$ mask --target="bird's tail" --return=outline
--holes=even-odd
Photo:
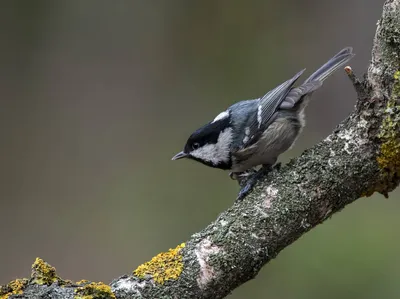
[[[309,77],[304,83],[304,84],[310,82],[317,81],[322,82],[334,72],[344,64],[354,57],[356,55],[351,51],[354,50],[350,47],[346,47],[334,56],[327,62]]]

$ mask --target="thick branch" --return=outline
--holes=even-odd
[[[379,21],[372,51],[372,62],[362,83],[353,78],[359,98],[354,112],[336,128],[331,135],[279,170],[275,170],[262,180],[245,200],[236,203],[202,231],[192,236],[189,241],[168,252],[158,255],[149,262],[140,266],[133,274],[120,277],[112,282],[109,290],[106,285],[65,282],[54,274],[48,275],[48,266],[39,260],[34,266],[35,270],[30,280],[12,284],[2,289],[3,294],[21,293],[18,298],[37,298],[44,295],[54,298],[70,298],[96,292],[104,291],[103,296],[122,298],[223,298],[238,286],[255,277],[261,268],[278,254],[283,249],[311,229],[357,199],[371,194],[376,191],[386,195],[398,186],[400,179],[400,107],[398,103],[400,91],[399,74],[400,50],[400,0],[387,0],[384,6],[382,19]]]

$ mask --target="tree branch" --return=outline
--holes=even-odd
[[[378,192],[386,196],[397,187],[400,181],[400,65],[400,0],[387,0],[383,8],[383,15],[378,24],[373,46],[371,63],[363,81],[357,79],[350,68],[345,68],[357,91],[358,99],[354,112],[335,129],[333,133],[279,170],[275,170],[259,182],[250,195],[241,202],[237,202],[202,231],[191,236],[190,240],[167,252],[159,254],[150,261],[138,267],[132,275],[126,275],[114,280],[109,286],[99,283],[65,281],[57,276],[54,269],[39,259],[34,264],[31,278],[27,280],[15,280],[0,289],[0,299],[9,298],[38,298],[83,298],[87,295],[93,295],[89,298],[223,298],[240,285],[256,276],[261,268],[282,250],[312,228],[316,226],[357,199]]]

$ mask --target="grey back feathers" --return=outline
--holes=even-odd
[[[302,75],[305,69],[304,69],[291,78],[269,92],[262,97],[253,101],[251,108],[253,112],[249,114],[248,112],[250,107],[247,107],[247,112],[246,114],[248,118],[244,124],[246,125],[244,130],[245,136],[241,133],[239,137],[243,138],[239,148],[245,148],[255,143],[260,137],[264,131],[271,123],[274,119],[274,117],[290,91],[298,78]],[[229,110],[233,111],[233,106]]]

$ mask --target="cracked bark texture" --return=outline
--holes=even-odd
[[[193,235],[178,251],[178,263],[182,266],[175,276],[160,283],[155,278],[156,272],[139,277],[134,275],[126,275],[114,280],[110,285],[112,293],[100,295],[92,293],[93,298],[224,298],[237,287],[256,276],[260,269],[281,251],[305,233],[354,201],[378,191],[386,196],[399,185],[400,177],[400,108],[398,100],[400,96],[399,71],[400,53],[400,0],[387,0],[384,5],[382,18],[378,23],[373,45],[371,63],[363,80],[354,83],[359,98],[354,111],[328,137],[293,160],[279,170],[275,170],[266,177],[260,180],[250,195],[241,202],[236,203],[202,231]],[[3,287],[0,298],[56,298],[81,298],[76,291],[79,285],[74,283],[60,284],[60,280],[54,279],[47,283],[39,283],[34,274],[15,294],[4,295],[7,290]]]

